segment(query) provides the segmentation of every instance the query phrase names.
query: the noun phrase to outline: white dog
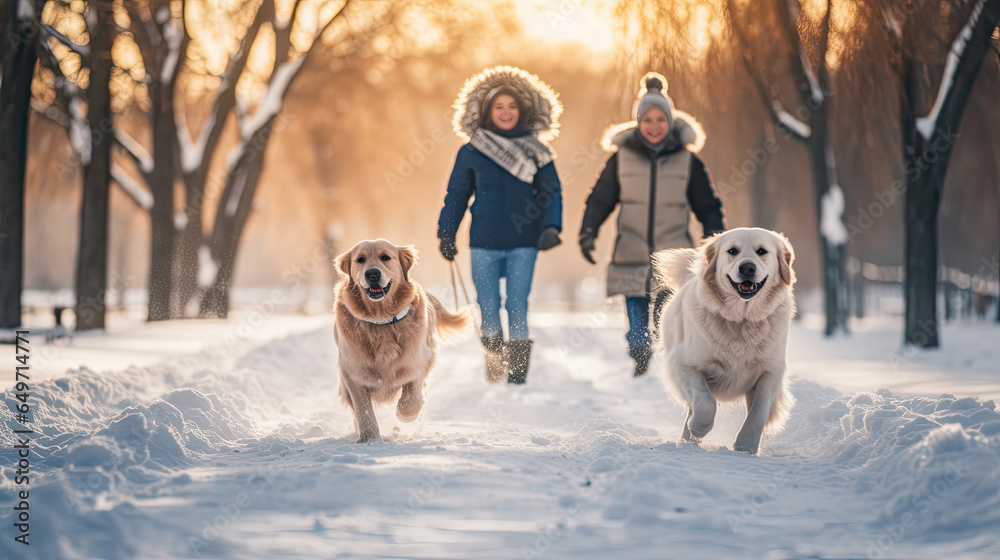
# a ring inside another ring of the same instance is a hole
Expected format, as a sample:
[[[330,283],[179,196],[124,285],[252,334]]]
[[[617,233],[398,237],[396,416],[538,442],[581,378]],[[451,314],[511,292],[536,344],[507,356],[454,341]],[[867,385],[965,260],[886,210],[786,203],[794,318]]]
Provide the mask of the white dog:
[[[688,407],[682,434],[683,440],[696,442],[707,435],[714,425],[717,402],[745,399],[748,414],[734,444],[735,450],[757,453],[764,429],[777,430],[783,426],[794,400],[787,390],[785,353],[790,322],[795,310],[792,287],[795,277],[792,267],[794,252],[788,240],[781,234],[758,228],[737,228],[712,237],[697,249],[680,249],[659,251],[653,255],[654,273],[661,287],[676,292],[660,316],[660,337],[668,355],[668,380],[677,397]]]

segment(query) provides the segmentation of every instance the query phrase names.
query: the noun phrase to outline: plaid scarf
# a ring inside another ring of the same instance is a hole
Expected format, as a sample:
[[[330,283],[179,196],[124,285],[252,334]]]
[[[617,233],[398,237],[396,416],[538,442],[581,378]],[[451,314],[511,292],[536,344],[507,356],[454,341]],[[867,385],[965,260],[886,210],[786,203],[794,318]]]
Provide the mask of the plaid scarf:
[[[505,138],[491,131],[480,128],[474,132],[471,138],[471,144],[481,152],[506,170],[518,179],[526,183],[532,183],[537,170],[553,161],[554,157],[551,149],[533,134],[511,138]]]

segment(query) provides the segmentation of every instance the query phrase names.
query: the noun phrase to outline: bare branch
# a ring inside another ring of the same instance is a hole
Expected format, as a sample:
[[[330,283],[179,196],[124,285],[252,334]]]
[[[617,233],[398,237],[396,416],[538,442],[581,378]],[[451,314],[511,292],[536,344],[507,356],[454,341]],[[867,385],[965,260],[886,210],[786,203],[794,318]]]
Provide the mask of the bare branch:
[[[211,110],[195,141],[192,141],[182,110],[177,112],[178,131],[183,171],[189,173],[199,170],[204,172],[208,164],[206,155],[214,152],[227,116],[235,104],[235,91],[238,80],[246,65],[250,49],[257,36],[262,25],[269,20],[273,10],[266,9],[270,0],[265,0],[243,37],[237,50],[232,56],[221,78],[219,89]]]
[[[127,133],[119,128],[115,126],[114,135],[114,140],[129,156],[133,160],[144,175],[148,175],[154,171],[154,165],[152,157],[148,151],[136,140]]]
[[[136,182],[123,168],[116,164],[112,164],[110,172],[112,180],[119,185],[125,194],[142,209],[148,211],[152,209],[153,203],[153,196]]]
[[[47,105],[36,99],[31,99],[31,108],[38,114],[48,119],[54,123],[68,128],[70,124],[70,118],[65,112],[53,105]]]
[[[750,58],[749,51],[750,46],[747,38],[743,33],[742,29],[735,20],[735,6],[733,0],[729,0],[728,4],[729,12],[730,26],[739,44],[744,68],[751,79],[775,127],[784,130],[796,139],[804,141],[810,137],[811,131],[807,125],[785,111],[781,103],[773,96],[767,83],[762,74]]]
[[[79,55],[84,59],[88,58],[90,55],[90,50],[89,45],[79,45],[68,38],[53,27],[47,24],[42,24],[41,29],[42,33],[48,38],[52,38],[67,47],[72,51]]]

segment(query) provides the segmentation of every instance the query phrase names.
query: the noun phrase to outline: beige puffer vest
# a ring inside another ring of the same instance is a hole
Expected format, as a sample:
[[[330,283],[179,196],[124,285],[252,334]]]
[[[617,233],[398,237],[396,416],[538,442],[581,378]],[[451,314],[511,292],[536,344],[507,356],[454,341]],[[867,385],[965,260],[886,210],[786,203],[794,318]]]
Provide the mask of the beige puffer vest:
[[[688,233],[689,209],[686,193],[690,175],[691,153],[684,148],[658,157],[655,162],[655,189],[650,187],[654,164],[647,155],[638,153],[626,146],[618,151],[618,177],[620,185],[620,210],[618,218],[618,232],[607,281],[607,295],[644,296],[655,287],[649,255],[658,250],[693,246]]]

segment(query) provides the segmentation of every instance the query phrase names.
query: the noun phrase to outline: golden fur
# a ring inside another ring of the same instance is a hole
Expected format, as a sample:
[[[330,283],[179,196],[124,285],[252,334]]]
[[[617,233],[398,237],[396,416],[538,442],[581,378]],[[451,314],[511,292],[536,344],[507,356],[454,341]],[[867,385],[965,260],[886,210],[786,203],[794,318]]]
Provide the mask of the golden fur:
[[[383,239],[362,241],[336,259],[334,263],[343,276],[335,289],[335,340],[338,346],[340,379],[339,392],[342,401],[354,414],[359,443],[379,437],[379,430],[372,405],[396,402],[396,414],[399,421],[408,422],[416,419],[424,403],[423,390],[429,370],[434,365],[436,344],[434,333],[442,334],[463,329],[471,321],[468,310],[455,314],[448,312],[440,301],[410,278],[410,271],[417,261],[417,251],[411,246],[397,246]],[[366,270],[379,269],[387,290],[381,300],[374,300],[365,292],[370,283],[366,278]],[[409,305],[410,311],[394,324],[375,324],[368,321],[387,321],[404,310]]]

